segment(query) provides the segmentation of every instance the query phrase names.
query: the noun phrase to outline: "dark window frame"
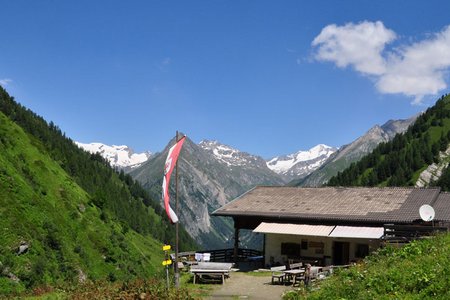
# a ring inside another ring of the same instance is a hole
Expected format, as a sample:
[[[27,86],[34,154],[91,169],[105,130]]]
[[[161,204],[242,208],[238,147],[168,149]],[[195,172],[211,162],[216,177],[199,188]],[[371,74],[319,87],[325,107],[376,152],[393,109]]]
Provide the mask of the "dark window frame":
[[[301,244],[297,243],[287,242],[289,243],[281,243],[281,255],[286,255],[289,257],[298,257],[300,256]]]
[[[366,257],[369,253],[369,245],[367,244],[363,244],[360,243],[356,244],[355,254],[355,258],[362,258]]]

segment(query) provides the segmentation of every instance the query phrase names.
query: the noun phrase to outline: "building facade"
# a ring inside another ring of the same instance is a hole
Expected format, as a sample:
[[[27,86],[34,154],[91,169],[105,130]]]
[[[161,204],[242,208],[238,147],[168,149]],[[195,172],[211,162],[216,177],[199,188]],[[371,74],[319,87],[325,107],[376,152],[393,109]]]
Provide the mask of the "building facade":
[[[418,189],[412,188],[327,187],[321,188],[278,187],[258,186],[215,211],[212,215],[233,217],[235,229],[235,249],[239,248],[239,229],[250,229],[257,233],[264,234],[264,264],[268,266],[283,264],[290,260],[325,265],[344,265],[362,259],[371,252],[379,248],[381,244],[389,238],[400,238],[400,231],[389,231],[402,225],[402,239],[426,232],[430,232],[435,228],[450,228],[450,194],[442,193],[439,188]],[[435,207],[436,211],[433,221],[423,221],[418,210],[425,204]]]

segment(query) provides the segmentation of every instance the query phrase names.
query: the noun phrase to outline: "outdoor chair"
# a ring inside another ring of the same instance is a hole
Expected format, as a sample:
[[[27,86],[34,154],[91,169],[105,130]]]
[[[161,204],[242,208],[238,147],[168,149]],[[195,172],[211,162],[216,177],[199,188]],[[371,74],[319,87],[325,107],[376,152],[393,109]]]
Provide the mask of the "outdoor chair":
[[[289,265],[289,269],[300,269],[303,265],[304,264],[300,262],[298,263],[290,263]]]
[[[330,276],[332,272],[332,267],[330,266],[326,266],[328,267],[323,267],[321,272],[318,273],[317,278],[320,279],[324,279],[329,276]]]
[[[185,266],[183,262],[177,262],[177,265],[178,269],[182,271],[185,270]]]
[[[295,286],[297,284],[301,285],[300,284],[301,280],[302,281],[306,283],[306,278],[305,273],[304,273],[294,276],[293,281],[293,286]]]
[[[276,278],[278,283],[284,283],[284,280],[285,274],[282,272],[286,270],[286,266],[279,266],[277,267],[273,267],[271,268],[272,274],[272,279],[271,281],[273,285],[275,281]]]

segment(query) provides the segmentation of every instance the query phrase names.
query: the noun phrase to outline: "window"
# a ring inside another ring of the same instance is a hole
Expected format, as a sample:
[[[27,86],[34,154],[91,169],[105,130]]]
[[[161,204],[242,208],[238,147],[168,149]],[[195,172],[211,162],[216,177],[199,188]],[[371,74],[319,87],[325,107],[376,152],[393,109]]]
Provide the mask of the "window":
[[[357,244],[356,247],[355,257],[359,258],[363,258],[367,256],[369,253],[369,246],[366,244]]]
[[[289,257],[296,257],[300,256],[300,251],[301,245],[297,243],[281,243],[281,255],[286,255]]]
[[[303,250],[307,250],[308,248],[308,240],[302,239],[301,242],[301,249]]]

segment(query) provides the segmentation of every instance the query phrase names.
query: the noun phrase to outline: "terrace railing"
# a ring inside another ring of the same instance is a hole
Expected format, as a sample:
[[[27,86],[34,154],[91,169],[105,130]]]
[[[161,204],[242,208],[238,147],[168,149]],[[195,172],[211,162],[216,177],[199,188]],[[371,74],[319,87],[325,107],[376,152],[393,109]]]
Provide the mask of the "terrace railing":
[[[212,262],[234,262],[234,249],[232,248],[227,248],[229,249],[208,250],[196,251],[199,253],[209,253],[211,254],[211,258],[210,258]],[[250,258],[261,256],[263,255],[262,251],[252,249],[238,248],[238,261],[246,261]]]
[[[412,240],[417,239],[434,234],[436,232],[446,232],[448,229],[445,227],[432,226],[410,225],[384,224],[384,234],[382,238],[386,243],[406,243]]]

